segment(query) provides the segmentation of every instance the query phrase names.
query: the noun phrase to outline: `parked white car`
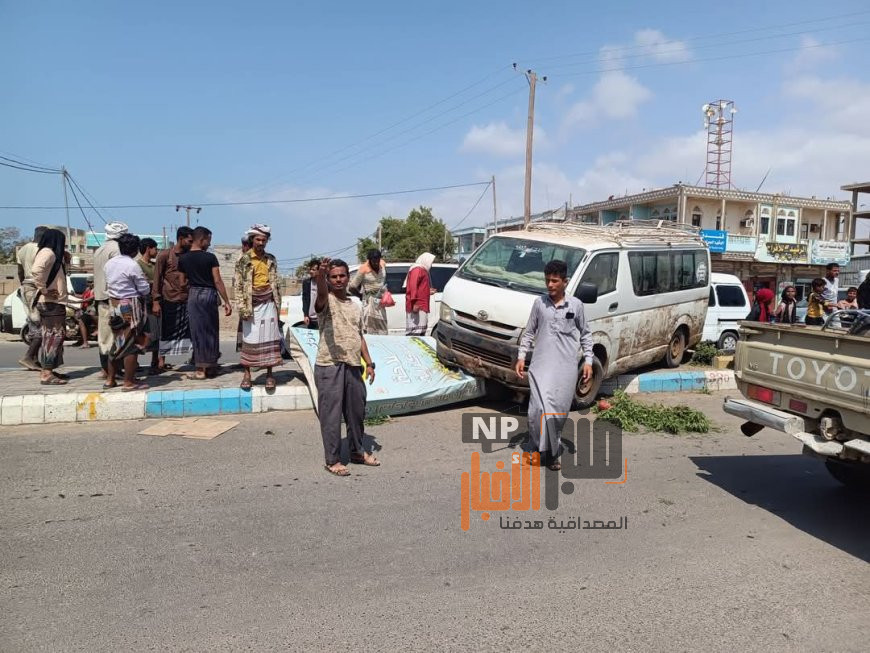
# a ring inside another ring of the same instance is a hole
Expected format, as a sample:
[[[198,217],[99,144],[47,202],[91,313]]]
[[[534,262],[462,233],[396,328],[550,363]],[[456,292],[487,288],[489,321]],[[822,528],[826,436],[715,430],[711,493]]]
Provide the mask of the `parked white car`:
[[[0,331],[10,333],[18,333],[25,342],[29,342],[29,335],[27,327],[27,313],[24,302],[21,296],[21,287],[5,298],[0,319]],[[67,276],[67,287],[72,295],[80,296],[84,291],[88,282],[93,280],[93,273],[74,273]]]
[[[745,289],[739,278],[733,275],[720,273],[712,273],[709,294],[709,301],[703,331],[702,341],[716,342],[719,350],[734,351],[739,338],[738,333],[738,321],[745,320],[750,310],[750,302]]]
[[[387,263],[386,274],[386,284],[395,301],[395,305],[386,309],[389,335],[403,335],[406,329],[405,292],[402,286],[412,263],[398,263]],[[431,287],[438,291],[430,298],[430,309],[428,325],[429,334],[439,320],[442,291],[458,267],[458,264],[444,263],[434,263],[430,271]],[[302,295],[282,296],[281,317],[287,328],[294,326],[303,326]],[[354,276],[359,267],[359,263],[350,267],[350,277]],[[358,298],[352,297],[353,301],[359,302]]]

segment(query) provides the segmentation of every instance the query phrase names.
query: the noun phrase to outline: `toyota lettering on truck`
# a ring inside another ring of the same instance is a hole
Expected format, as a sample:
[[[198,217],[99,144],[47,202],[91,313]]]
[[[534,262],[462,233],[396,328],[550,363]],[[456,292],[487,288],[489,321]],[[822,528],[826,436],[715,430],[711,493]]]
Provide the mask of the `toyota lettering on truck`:
[[[527,391],[528,383],[514,372],[518,347],[535,298],[546,291],[543,271],[547,261],[558,259],[567,263],[569,282],[567,292],[583,300],[594,345],[593,377],[586,384],[579,382],[575,392],[575,407],[591,406],[604,379],[662,359],[670,367],[678,366],[686,349],[700,341],[707,307],[710,278],[709,253],[696,228],[671,222],[637,220],[596,226],[567,223],[533,223],[526,230],[501,233],[489,238],[460,268],[444,289],[436,338],[439,357],[446,363],[520,391]]]

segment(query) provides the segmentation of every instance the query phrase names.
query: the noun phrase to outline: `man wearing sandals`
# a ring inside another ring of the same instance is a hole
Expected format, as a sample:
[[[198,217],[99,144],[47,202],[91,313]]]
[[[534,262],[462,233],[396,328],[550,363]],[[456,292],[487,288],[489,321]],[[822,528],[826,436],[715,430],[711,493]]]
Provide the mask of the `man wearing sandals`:
[[[324,258],[319,265],[316,279],[317,289],[315,308],[317,312],[320,334],[314,374],[318,395],[318,413],[325,454],[325,469],[336,476],[349,476],[350,472],[340,461],[342,415],[346,424],[350,449],[350,463],[372,466],[381,465],[377,458],[364,450],[363,443],[366,393],[361,362],[365,362],[365,373],[370,384],[374,381],[375,371],[363,334],[360,308],[347,295],[349,272],[347,264],[343,260]]]
[[[553,260],[545,265],[544,274],[547,294],[538,297],[534,303],[518,350],[515,371],[521,380],[525,377],[526,355],[534,342],[533,360],[528,371],[530,391],[528,418],[530,449],[541,453],[542,463],[555,471],[562,468],[557,459],[561,452],[560,431],[571,407],[578,378],[577,353],[582,350],[583,360],[581,376],[583,383],[588,382],[593,372],[593,341],[586,322],[583,304],[578,298],[564,295],[568,282],[567,265],[561,260]]]
[[[272,373],[273,367],[282,365],[282,337],[279,325],[279,311],[281,300],[277,261],[274,256],[264,251],[270,238],[270,229],[267,225],[255,224],[248,232],[252,247],[243,253],[236,266],[233,282],[234,294],[240,316],[242,337],[240,363],[245,371],[240,388],[248,391],[252,386],[251,368],[266,368],[267,374],[265,385],[267,390],[273,390],[277,385]]]
[[[124,374],[123,391],[144,390],[149,386],[137,383],[135,375],[138,364],[138,355],[146,339],[143,335],[144,328],[147,318],[145,302],[151,287],[135,257],[139,252],[140,238],[132,234],[126,233],[117,238],[119,256],[110,259],[105,266],[105,275],[111,313],[109,322],[114,339],[109,355],[107,379],[104,388],[116,387],[116,373],[119,366],[123,364]]]

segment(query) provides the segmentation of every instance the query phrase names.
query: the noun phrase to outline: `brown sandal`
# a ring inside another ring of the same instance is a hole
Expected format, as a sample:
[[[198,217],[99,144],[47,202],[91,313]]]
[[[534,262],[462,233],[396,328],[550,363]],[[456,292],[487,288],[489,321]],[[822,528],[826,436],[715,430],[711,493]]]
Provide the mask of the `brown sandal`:
[[[336,464],[332,466],[326,465],[324,467],[328,472],[334,475],[342,477],[350,476],[349,470],[340,463],[336,463]],[[338,467],[339,464],[342,467]]]
[[[353,464],[360,464],[368,466],[380,466],[381,464],[379,460],[375,456],[370,453],[366,453],[361,456],[351,456],[350,461]]]

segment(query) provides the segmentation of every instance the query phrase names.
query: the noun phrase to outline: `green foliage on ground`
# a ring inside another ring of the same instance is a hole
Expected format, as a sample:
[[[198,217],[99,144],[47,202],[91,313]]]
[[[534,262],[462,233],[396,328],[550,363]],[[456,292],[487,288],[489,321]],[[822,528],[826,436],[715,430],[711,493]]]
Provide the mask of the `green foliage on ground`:
[[[690,364],[695,365],[711,365],[714,357],[718,354],[716,343],[707,341],[698,343],[694,351]]]
[[[421,253],[430,252],[436,256],[436,261],[448,261],[454,252],[454,241],[443,221],[433,216],[431,208],[421,206],[412,210],[406,219],[395,218],[391,216],[384,217],[380,220],[381,232],[381,250],[386,261],[414,261]],[[378,248],[377,235],[364,237],[358,240],[357,255],[360,261],[365,260],[367,250]]]
[[[647,404],[633,399],[618,389],[610,401],[611,407],[606,410],[601,410],[596,406],[592,411],[598,414],[598,419],[604,419],[618,426],[625,431],[637,432],[642,425],[649,430],[677,434],[684,432],[707,433],[711,428],[710,420],[701,412],[686,406],[666,406],[659,404]]]

